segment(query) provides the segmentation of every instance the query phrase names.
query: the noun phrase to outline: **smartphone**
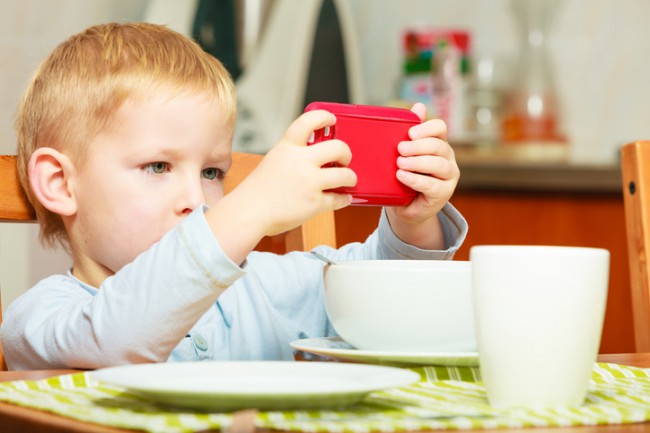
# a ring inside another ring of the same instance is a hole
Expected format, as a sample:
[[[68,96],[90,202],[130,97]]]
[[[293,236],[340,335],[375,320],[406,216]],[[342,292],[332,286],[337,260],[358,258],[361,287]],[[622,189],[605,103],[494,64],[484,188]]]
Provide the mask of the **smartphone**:
[[[322,102],[312,102],[305,108],[305,112],[315,110],[325,110],[335,115],[337,120],[335,125],[315,131],[309,145],[332,139],[338,139],[346,143],[351,149],[352,157],[349,167],[356,173],[358,180],[356,187],[343,187],[333,191],[352,194],[354,205],[383,206],[401,206],[409,204],[416,196],[417,192],[398,181],[396,177],[398,152],[397,147],[399,142],[409,140],[408,129],[422,122],[416,114],[406,109],[376,106]]]

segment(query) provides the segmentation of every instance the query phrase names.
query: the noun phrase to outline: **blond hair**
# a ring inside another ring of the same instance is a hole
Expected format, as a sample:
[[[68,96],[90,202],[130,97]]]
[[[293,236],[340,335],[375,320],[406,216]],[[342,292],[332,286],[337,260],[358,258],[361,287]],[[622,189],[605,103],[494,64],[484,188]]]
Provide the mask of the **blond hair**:
[[[52,246],[58,243],[67,249],[68,237],[60,216],[49,211],[36,200],[28,179],[28,165],[32,152],[41,147],[52,147],[67,154],[75,162],[82,163],[88,151],[88,143],[109,125],[115,113],[128,98],[146,96],[162,88],[168,92],[212,92],[220,103],[225,124],[234,125],[236,114],[236,99],[233,82],[227,71],[219,61],[205,52],[193,41],[163,26],[144,23],[117,24],[111,23],[91,27],[61,43],[37,69],[19,107],[16,123],[18,146],[18,170],[21,183],[35,209],[40,226],[40,238],[43,245]]]

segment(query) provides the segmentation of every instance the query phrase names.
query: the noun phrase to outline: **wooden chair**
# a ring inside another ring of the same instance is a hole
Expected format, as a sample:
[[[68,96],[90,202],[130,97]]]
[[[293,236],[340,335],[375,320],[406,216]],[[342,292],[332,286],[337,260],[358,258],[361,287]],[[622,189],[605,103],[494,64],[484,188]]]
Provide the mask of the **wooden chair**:
[[[632,308],[635,337],[635,348],[637,352],[650,352],[650,141],[636,141],[624,145],[621,152],[621,160],[624,200],[630,271]]]
[[[286,252],[298,250],[306,251],[320,245],[336,246],[336,239],[334,213],[330,211],[316,216],[290,232],[268,239],[263,240],[258,246],[257,250],[271,250],[275,252]],[[12,155],[0,155],[0,222],[36,222],[34,211],[25,196],[17,177],[16,156]],[[262,159],[261,155],[234,152],[233,157],[233,166],[225,180],[224,188],[227,193],[236,187],[257,165]],[[6,369],[0,341],[0,370]],[[2,306],[0,297],[0,325],[2,322]]]

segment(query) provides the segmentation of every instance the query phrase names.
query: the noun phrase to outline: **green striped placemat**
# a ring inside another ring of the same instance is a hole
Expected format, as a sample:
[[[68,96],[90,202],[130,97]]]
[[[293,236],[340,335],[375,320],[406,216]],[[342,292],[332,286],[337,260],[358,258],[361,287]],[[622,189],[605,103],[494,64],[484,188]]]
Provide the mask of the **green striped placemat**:
[[[629,423],[650,420],[650,369],[644,369],[603,363],[595,365],[589,393],[585,404],[579,407],[556,410],[497,410],[489,406],[481,381],[478,368],[458,367],[421,367],[412,369],[421,375],[422,380],[411,386],[368,394],[362,403],[342,410],[310,411],[259,412],[255,423],[260,427],[310,432],[378,432],[437,429],[447,429],[585,425]],[[155,432],[188,432],[225,427],[232,423],[232,415],[199,413],[171,410],[124,390],[96,382],[86,372],[35,381],[0,382],[0,401],[44,410],[79,420],[111,426]]]

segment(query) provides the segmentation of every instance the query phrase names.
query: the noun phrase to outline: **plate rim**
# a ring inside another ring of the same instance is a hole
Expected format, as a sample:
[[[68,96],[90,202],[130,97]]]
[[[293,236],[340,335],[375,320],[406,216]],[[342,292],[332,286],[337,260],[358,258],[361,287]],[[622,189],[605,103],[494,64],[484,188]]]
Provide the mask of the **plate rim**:
[[[368,350],[352,348],[343,348],[306,346],[303,344],[313,341],[334,341],[346,343],[340,336],[332,336],[328,337],[317,337],[301,339],[290,342],[290,346],[294,349],[309,353],[334,357],[341,359],[352,359],[351,357],[358,359],[364,358],[370,360],[388,360],[392,361],[412,364],[418,360],[424,361],[434,359],[453,358],[467,360],[476,360],[478,363],[478,351],[460,352],[428,352]],[[408,361],[397,361],[400,359],[408,359]]]
[[[190,395],[206,397],[222,396],[243,397],[275,397],[282,398],[300,396],[308,397],[312,396],[366,394],[371,392],[389,388],[407,386],[420,380],[420,376],[415,372],[401,368],[386,366],[329,362],[266,361],[254,361],[207,361],[173,362],[134,364],[103,368],[89,372],[92,378],[98,382],[150,395],[159,394],[167,394]],[[367,372],[372,368],[379,374],[392,374],[391,381],[388,385],[385,379],[379,385],[367,380],[354,382],[354,386],[324,391],[311,389],[298,390],[294,389],[290,391],[279,389],[253,390],[247,389],[239,391],[235,390],[216,389],[212,390],[157,386],[153,387],[141,384],[126,383],[125,381],[106,378],[107,374],[129,370],[140,370],[159,369],[163,375],[166,370],[187,367],[189,372],[194,367],[198,366],[219,368],[225,366],[229,368],[243,367],[254,368],[261,365],[270,368],[281,365],[284,369],[290,365],[294,368],[308,369],[318,370],[311,374],[322,373],[323,369],[336,370],[348,369]]]

